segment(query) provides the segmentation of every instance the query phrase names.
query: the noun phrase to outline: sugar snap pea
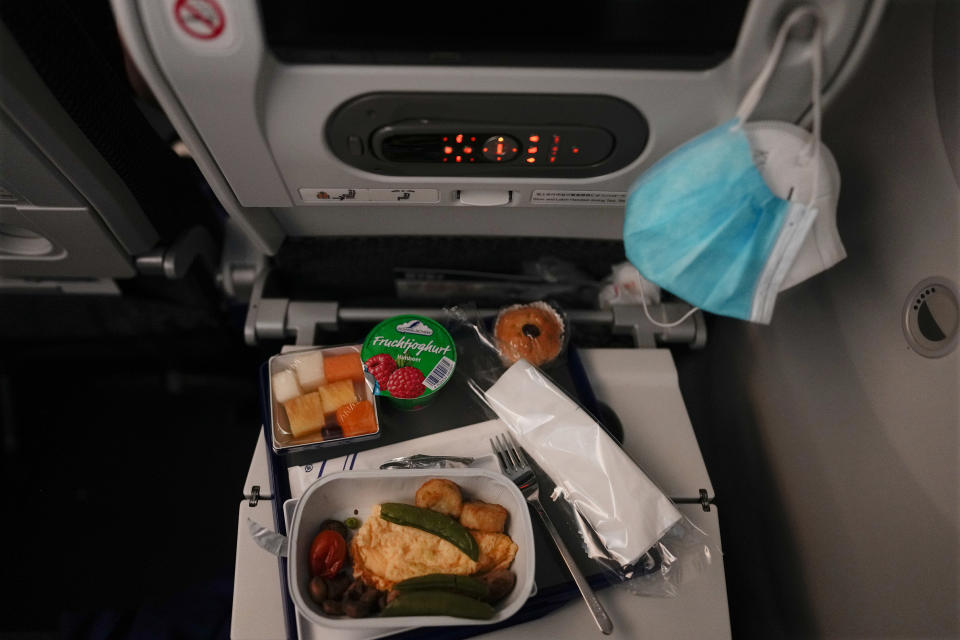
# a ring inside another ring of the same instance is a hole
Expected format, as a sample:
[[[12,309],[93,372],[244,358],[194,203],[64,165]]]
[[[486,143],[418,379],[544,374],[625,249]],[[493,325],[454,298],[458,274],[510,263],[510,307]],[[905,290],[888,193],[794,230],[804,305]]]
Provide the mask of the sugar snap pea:
[[[480,580],[467,576],[447,574],[430,574],[405,580],[394,585],[394,589],[402,593],[425,590],[446,591],[458,593],[482,600],[486,600],[489,595],[489,589],[486,583]]]
[[[388,616],[446,615],[474,619],[489,619],[495,615],[495,610],[488,604],[461,594],[441,591],[431,591],[427,590],[402,593],[385,607],[381,615]]]
[[[476,562],[479,557],[479,547],[476,541],[467,529],[448,516],[427,509],[400,503],[383,503],[380,510],[380,517],[392,523],[417,528],[438,536],[452,543]]]

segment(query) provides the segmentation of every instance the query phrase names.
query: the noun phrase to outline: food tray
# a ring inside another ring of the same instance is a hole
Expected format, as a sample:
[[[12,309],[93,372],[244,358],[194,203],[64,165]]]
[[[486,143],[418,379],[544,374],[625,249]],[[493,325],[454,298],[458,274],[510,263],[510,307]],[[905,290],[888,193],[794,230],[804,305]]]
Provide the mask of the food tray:
[[[522,495],[513,483],[503,475],[485,469],[461,469],[389,470],[339,472],[325,477],[311,486],[298,502],[289,538],[288,587],[299,614],[318,626],[336,629],[377,628],[495,624],[512,617],[527,600],[534,582],[535,558],[532,528],[529,510]],[[311,541],[325,519],[343,519],[358,511],[362,519],[369,517],[371,506],[385,502],[412,503],[417,490],[428,478],[447,478],[456,483],[470,499],[503,505],[509,513],[506,532],[519,547],[512,568],[517,576],[517,584],[505,600],[496,606],[497,612],[493,618],[481,621],[445,616],[416,616],[385,618],[376,617],[355,619],[326,616],[310,600],[307,587],[309,580],[307,558]]]
[[[377,440],[369,442],[353,442],[307,451],[295,451],[288,455],[278,455],[272,451],[271,429],[263,429],[268,446],[268,462],[274,507],[274,529],[285,535],[287,531],[282,505],[291,498],[287,469],[291,466],[309,464],[488,420],[494,416],[482,407],[467,384],[470,368],[461,360],[452,378],[438,398],[422,411],[405,412],[385,404],[379,406],[381,433]],[[534,522],[537,593],[511,618],[495,625],[477,625],[397,631],[393,638],[428,638],[432,640],[465,638],[540,618],[571,600],[579,597],[579,593],[550,538],[539,522]],[[571,347],[565,354],[543,369],[556,383],[596,417],[602,416],[576,349]],[[559,519],[565,515],[549,500],[544,506],[554,520],[581,568],[595,590],[610,585],[596,564],[579,551],[580,543],[575,528],[561,526]],[[286,560],[280,563],[282,594],[289,637],[296,638],[298,629],[296,612],[288,591]],[[261,370],[261,401],[264,418],[268,417],[269,377],[265,362]],[[600,422],[619,441],[617,426]],[[550,488],[541,477],[541,491]],[[362,635],[366,638],[382,636]]]

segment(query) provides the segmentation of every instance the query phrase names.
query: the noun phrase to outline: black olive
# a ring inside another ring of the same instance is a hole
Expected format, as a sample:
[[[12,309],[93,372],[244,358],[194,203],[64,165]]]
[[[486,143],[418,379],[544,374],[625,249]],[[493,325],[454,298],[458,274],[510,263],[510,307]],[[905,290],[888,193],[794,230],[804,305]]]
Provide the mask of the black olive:
[[[328,593],[329,598],[338,600],[342,598],[351,581],[350,577],[344,573],[340,573],[332,579],[327,579]]]
[[[348,587],[343,597],[347,600],[359,600],[361,596],[366,590],[366,586],[361,579],[356,579]]]
[[[321,606],[325,614],[338,616],[343,615],[344,611],[342,603],[337,600],[326,600],[321,603]]]
[[[489,594],[485,601],[495,603],[507,596],[514,588],[516,581],[516,576],[514,572],[509,570],[495,570],[479,578],[488,584]]]
[[[341,522],[336,520],[328,519],[323,522],[320,527],[320,531],[328,530],[332,530],[338,533],[346,540],[348,539],[349,531],[345,525]]]
[[[319,576],[314,576],[309,583],[309,592],[312,599],[317,603],[321,603],[328,598],[328,592],[329,594],[328,586],[324,579]]]
[[[387,603],[387,592],[379,592],[379,594],[377,602],[377,606],[378,610],[382,610],[386,607]]]
[[[368,616],[371,612],[371,608],[370,604],[359,600],[355,601],[348,601],[343,604],[343,611],[348,617],[357,618]]]
[[[359,599],[361,602],[365,602],[369,604],[375,603],[379,597],[379,591],[372,587],[368,587],[367,590],[362,593]]]

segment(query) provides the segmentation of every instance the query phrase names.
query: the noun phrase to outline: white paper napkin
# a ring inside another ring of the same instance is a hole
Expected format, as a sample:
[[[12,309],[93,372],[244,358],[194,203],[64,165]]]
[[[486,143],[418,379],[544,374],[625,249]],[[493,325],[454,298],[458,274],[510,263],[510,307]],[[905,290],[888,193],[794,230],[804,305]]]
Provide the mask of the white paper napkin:
[[[484,395],[502,422],[508,425],[521,444],[550,477],[568,502],[572,503],[592,527],[611,556],[625,566],[634,563],[682,517],[672,503],[619,446],[592,418],[533,366],[523,359],[508,369]]]

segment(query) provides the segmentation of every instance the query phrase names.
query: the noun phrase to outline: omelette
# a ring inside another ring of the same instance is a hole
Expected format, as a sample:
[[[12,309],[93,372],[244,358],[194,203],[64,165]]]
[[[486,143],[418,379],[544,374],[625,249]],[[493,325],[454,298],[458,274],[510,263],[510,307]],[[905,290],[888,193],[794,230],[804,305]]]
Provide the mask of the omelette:
[[[480,548],[478,560],[474,561],[456,546],[434,534],[412,527],[391,523],[379,517],[380,505],[374,505],[372,512],[354,536],[350,546],[354,577],[380,590],[390,590],[395,583],[411,578],[436,573],[467,575],[486,572],[498,568],[510,567],[518,548],[506,534],[475,531],[470,530]]]

